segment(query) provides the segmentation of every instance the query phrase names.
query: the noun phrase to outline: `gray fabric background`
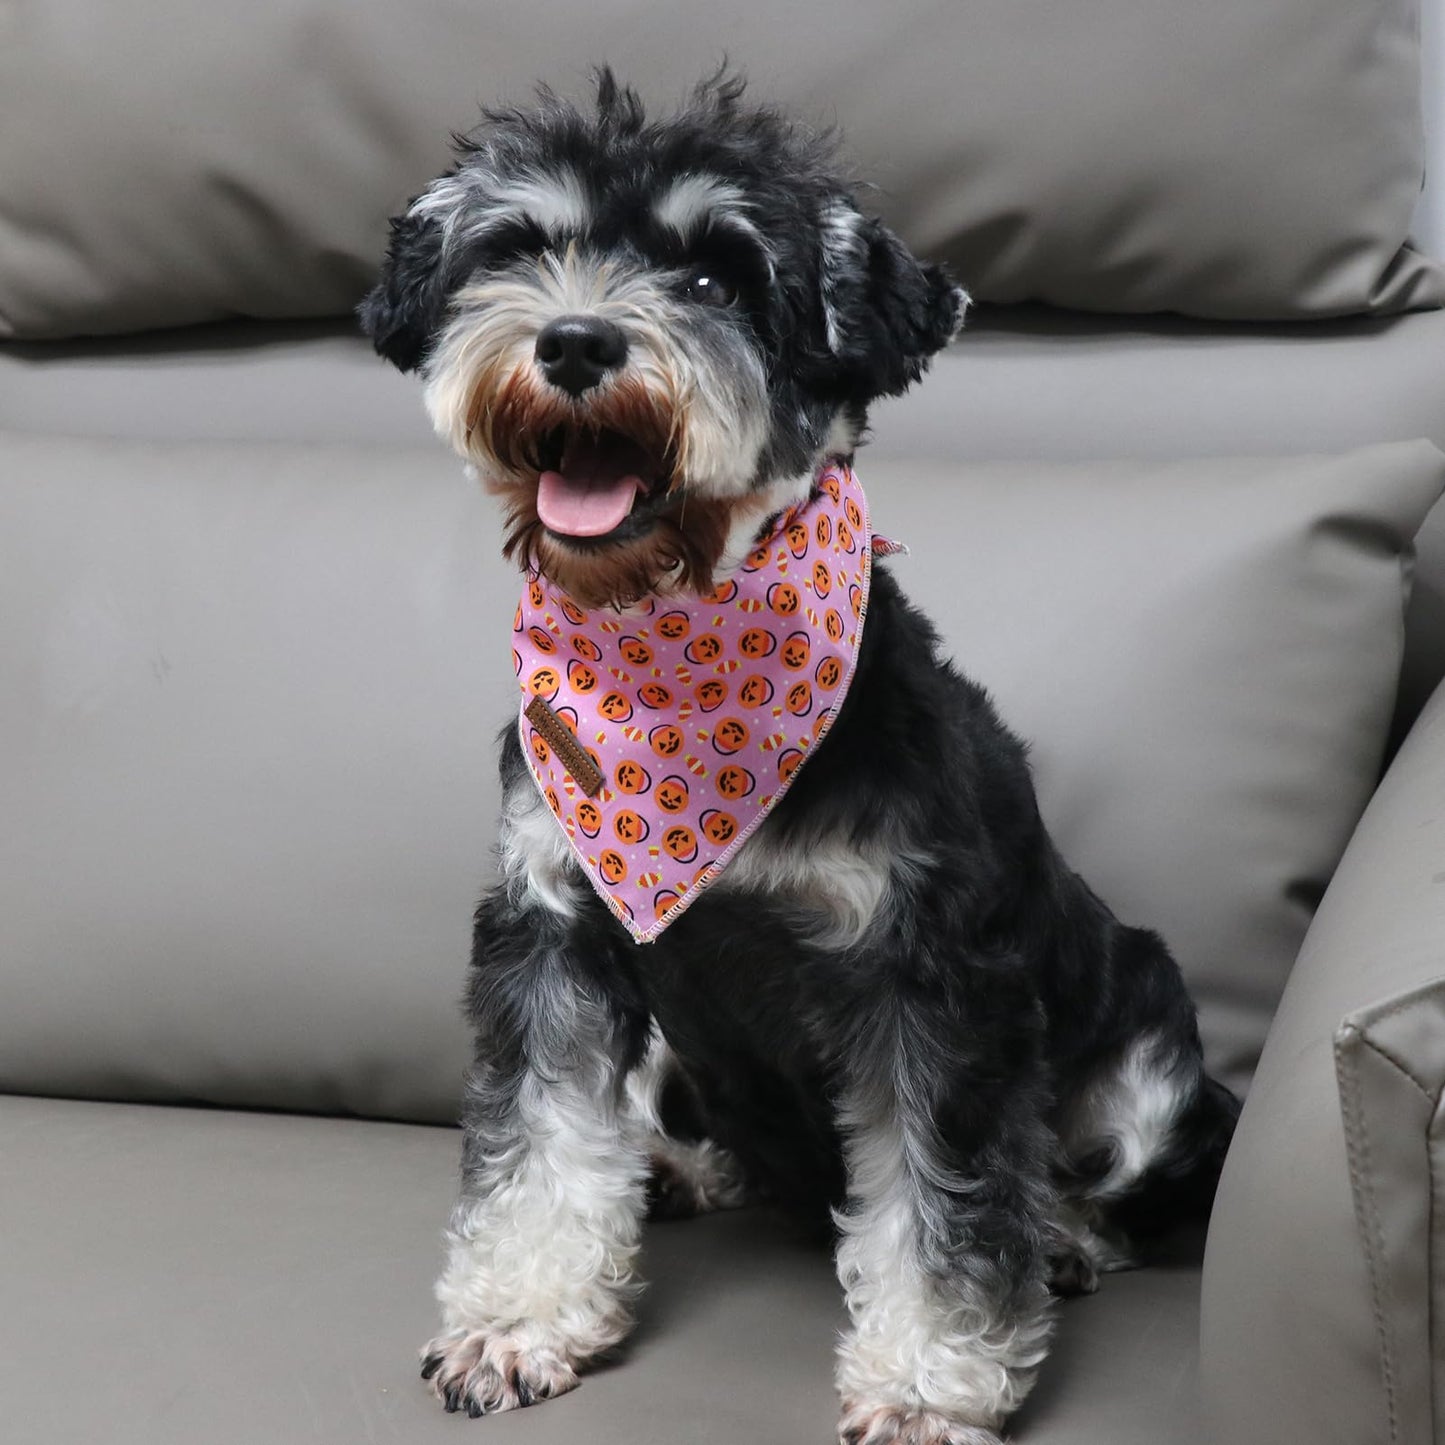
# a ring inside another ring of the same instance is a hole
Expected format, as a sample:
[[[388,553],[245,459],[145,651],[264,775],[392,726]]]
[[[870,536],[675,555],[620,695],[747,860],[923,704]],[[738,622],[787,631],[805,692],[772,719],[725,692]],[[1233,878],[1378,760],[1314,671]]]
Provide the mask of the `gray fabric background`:
[[[978,299],[1247,318],[1316,317],[1445,303],[1445,270],[1404,246],[1423,173],[1417,0],[1231,0],[1153,7],[1126,0],[1078,0],[1067,9],[1002,0],[766,4],[759,0],[718,0],[704,8],[622,0],[516,7],[455,0],[252,0],[247,5],[197,6],[185,0],[51,0],[4,10],[0,27],[0,329],[21,337],[108,333],[239,315],[310,316],[346,311],[365,287],[385,242],[384,219],[444,166],[448,130],[470,126],[481,101],[524,100],[537,78],[579,94],[589,65],[613,60],[651,97],[670,103],[726,53],[754,75],[757,91],[816,123],[841,123],[859,173],[877,187],[876,204],[913,244],[949,261]]]

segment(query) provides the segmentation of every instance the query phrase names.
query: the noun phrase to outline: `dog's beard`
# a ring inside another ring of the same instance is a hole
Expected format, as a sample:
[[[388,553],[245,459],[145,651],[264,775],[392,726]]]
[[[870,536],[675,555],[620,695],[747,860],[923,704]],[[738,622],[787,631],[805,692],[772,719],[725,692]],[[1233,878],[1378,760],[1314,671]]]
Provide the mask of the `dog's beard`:
[[[699,500],[689,504],[685,496],[680,501],[676,516],[658,513],[646,535],[633,539],[605,542],[595,547],[581,546],[548,530],[537,515],[534,504],[513,506],[503,550],[508,560],[517,560],[529,573],[546,577],[582,607],[626,608],[649,596],[681,592],[704,594],[713,590],[715,571],[731,528],[734,503]]]
[[[503,503],[505,518],[503,554],[530,574],[546,577],[582,607],[626,607],[649,595],[675,591],[708,592],[740,500],[699,496],[684,485],[677,472],[678,441],[684,422],[669,397],[658,397],[635,378],[606,382],[578,402],[537,381],[528,367],[496,380],[484,371],[472,392],[467,421],[467,453],[491,458],[483,473],[486,486]],[[586,524],[588,510],[604,513],[600,532]]]

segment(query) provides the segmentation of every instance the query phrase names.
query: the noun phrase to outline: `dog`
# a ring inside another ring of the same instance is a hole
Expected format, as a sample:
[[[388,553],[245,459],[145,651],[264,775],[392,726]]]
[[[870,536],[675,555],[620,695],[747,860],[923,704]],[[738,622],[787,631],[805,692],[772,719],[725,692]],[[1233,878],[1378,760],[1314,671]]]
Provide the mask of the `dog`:
[[[873,402],[910,387],[960,327],[967,296],[860,207],[830,138],[745,101],[740,77],[724,70],[661,120],[604,68],[589,112],[544,89],[533,107],[487,110],[450,167],[395,218],[380,278],[358,313],[379,354],[420,378],[434,426],[505,508],[504,552],[524,574],[512,635],[520,713],[501,734],[501,873],[478,907],[466,1004],[477,1045],[464,1090],[463,1181],[438,1285],[443,1331],[423,1349],[423,1372],[449,1411],[502,1412],[566,1392],[629,1333],[642,1220],[766,1200],[830,1221],[851,1325],[836,1359],[843,1445],[993,1445],[1046,1357],[1056,1293],[1089,1290],[1156,1228],[1208,1209],[1238,1104],[1204,1069],[1193,1004],[1161,938],[1120,922],[1060,857],[1041,822],[1023,747],[898,590],[851,464]]]

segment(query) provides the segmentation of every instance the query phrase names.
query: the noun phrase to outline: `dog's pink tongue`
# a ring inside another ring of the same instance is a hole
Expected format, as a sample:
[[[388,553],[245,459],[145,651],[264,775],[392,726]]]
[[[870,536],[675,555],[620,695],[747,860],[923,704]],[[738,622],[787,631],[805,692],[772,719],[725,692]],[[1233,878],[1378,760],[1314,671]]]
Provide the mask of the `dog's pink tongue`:
[[[643,483],[628,463],[635,461],[626,448],[604,447],[598,440],[582,439],[569,444],[559,470],[541,472],[537,500],[538,515],[547,528],[556,533],[584,537],[601,536],[611,531],[626,518]]]

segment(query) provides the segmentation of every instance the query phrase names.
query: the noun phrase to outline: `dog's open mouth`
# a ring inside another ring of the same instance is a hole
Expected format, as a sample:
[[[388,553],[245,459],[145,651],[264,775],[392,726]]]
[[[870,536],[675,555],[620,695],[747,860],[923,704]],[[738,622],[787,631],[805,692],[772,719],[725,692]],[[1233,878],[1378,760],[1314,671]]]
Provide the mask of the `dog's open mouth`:
[[[639,522],[667,490],[669,467],[666,458],[635,439],[608,427],[595,431],[572,427],[559,427],[550,432],[540,448],[541,465],[536,502],[538,517],[550,532],[571,538],[588,539],[604,538],[617,531],[639,509]]]

